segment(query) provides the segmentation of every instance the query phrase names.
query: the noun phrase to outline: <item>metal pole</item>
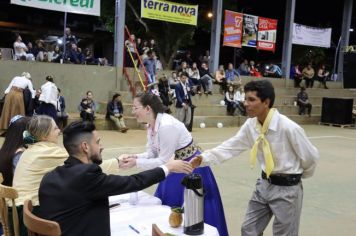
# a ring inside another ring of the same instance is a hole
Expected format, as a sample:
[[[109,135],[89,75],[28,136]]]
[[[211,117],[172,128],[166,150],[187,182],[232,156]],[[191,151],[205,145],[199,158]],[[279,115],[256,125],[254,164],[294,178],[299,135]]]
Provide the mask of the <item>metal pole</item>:
[[[292,39],[293,27],[295,11],[295,6],[296,0],[289,0],[291,1],[286,1],[286,12],[284,31],[283,49],[282,60],[282,79],[284,76],[285,80],[285,84],[287,88],[289,80],[290,74],[291,61],[292,47]]]
[[[222,9],[222,0],[213,0],[213,14],[212,27],[211,34],[210,51],[210,55],[209,68],[210,72],[215,72],[218,68],[219,61],[220,41],[221,29]]]
[[[332,78],[334,80],[336,73],[337,75],[337,69],[336,71],[337,65],[337,57],[340,47],[341,40],[342,36],[340,36],[335,52],[334,61],[333,71]]]
[[[67,12],[65,12],[64,17],[64,24],[63,39],[63,60],[65,60],[66,56],[66,35],[67,19]]]
[[[338,74],[337,78],[339,81],[343,81],[343,76],[344,50],[341,49],[345,48],[349,43],[349,31],[351,24],[352,14],[353,4],[353,0],[344,0],[343,16],[342,25],[341,39],[340,43],[338,60],[337,73]]]
[[[125,18],[125,14],[126,0],[116,0],[115,7],[115,27],[114,48],[114,64],[116,67],[123,68],[123,64],[124,46],[124,36]]]

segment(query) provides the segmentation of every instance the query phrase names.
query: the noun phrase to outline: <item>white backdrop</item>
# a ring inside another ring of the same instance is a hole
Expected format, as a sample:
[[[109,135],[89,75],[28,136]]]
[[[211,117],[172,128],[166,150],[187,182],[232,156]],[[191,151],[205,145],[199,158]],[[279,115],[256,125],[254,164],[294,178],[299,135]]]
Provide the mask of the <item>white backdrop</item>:
[[[296,44],[321,47],[330,48],[331,36],[331,28],[321,28],[311,27],[299,24],[294,23],[293,26],[293,33],[292,44]]]

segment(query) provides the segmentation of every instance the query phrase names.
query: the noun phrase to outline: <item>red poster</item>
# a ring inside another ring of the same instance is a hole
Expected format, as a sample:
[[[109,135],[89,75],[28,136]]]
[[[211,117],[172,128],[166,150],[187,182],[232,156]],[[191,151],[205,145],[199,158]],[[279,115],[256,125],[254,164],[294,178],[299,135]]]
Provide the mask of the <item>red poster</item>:
[[[272,19],[261,17],[259,17],[258,24],[257,50],[264,50],[271,51],[275,52],[275,46],[277,30],[277,21],[276,19]]]
[[[242,31],[242,27],[243,17],[242,13],[239,13],[231,11],[225,10],[224,34],[223,46],[226,46],[242,48],[241,47]]]

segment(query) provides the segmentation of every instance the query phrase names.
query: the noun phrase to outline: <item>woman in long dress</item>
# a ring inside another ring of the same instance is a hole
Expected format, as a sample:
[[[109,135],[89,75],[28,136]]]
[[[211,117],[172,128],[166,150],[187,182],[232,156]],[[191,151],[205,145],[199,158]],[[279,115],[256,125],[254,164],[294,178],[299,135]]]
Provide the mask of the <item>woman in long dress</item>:
[[[139,123],[147,123],[147,147],[146,152],[139,154],[124,154],[126,157],[123,163],[119,165],[123,168],[130,168],[134,166],[144,169],[150,169],[162,165],[174,156],[177,159],[181,159],[187,161],[191,160],[193,157],[201,153],[198,147],[194,144],[192,136],[186,128],[184,124],[172,116],[164,112],[165,109],[159,97],[150,93],[139,94],[134,98],[132,112]],[[215,226],[218,230],[220,235],[224,236],[228,235],[222,202],[216,181],[210,168],[208,167],[198,167],[193,172],[202,175],[204,189],[206,193],[204,203],[204,221],[209,224]],[[170,174],[165,180],[160,183],[156,191],[155,196],[161,199],[163,205],[176,206],[183,206],[183,200],[184,187],[180,184],[185,174]]]
[[[23,91],[27,88],[29,89],[32,95],[32,98],[34,98],[36,93],[33,87],[31,80],[30,81],[31,75],[27,72],[23,72],[21,76],[17,76],[13,78],[8,87],[5,91],[5,95],[6,95],[4,104],[0,120],[0,130],[5,130],[8,128],[10,120],[13,116],[20,115],[25,116],[25,109]]]

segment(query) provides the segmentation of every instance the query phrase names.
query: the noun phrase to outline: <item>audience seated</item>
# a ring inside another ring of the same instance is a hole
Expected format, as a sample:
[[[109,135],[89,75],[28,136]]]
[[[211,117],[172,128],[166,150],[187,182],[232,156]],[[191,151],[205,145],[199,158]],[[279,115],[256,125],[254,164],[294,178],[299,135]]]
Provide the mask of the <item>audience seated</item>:
[[[244,90],[242,85],[239,85],[235,93],[234,98],[235,103],[241,115],[246,116],[246,110],[244,104],[245,99],[245,95]]]
[[[126,133],[129,128],[127,128],[124,121],[123,112],[124,112],[123,107],[121,100],[121,95],[117,93],[115,93],[112,98],[112,100],[108,102],[107,107],[106,118],[113,121],[120,132],[125,133]]]
[[[82,100],[79,106],[80,116],[81,117],[83,121],[89,121],[93,122],[95,118],[96,106],[96,104],[93,99],[93,95],[92,91],[87,91],[86,93],[86,97],[82,99]]]
[[[173,91],[170,87],[166,75],[164,75],[159,79],[158,88],[158,92],[163,104],[166,108],[165,112],[166,112],[169,114],[171,114],[170,105],[172,105],[172,101]]]
[[[305,82],[305,87],[308,88],[313,88],[314,82],[315,71],[314,70],[312,66],[312,63],[309,63],[302,71],[302,75]]]
[[[235,86],[229,85],[225,94],[225,102],[227,111],[227,115],[233,116],[235,112],[236,106],[234,99],[235,92],[234,87]]]
[[[278,65],[271,63],[266,67],[265,74],[265,76],[270,77],[281,78],[282,74],[282,70],[281,69]]]
[[[244,60],[240,65],[237,71],[240,75],[242,75],[249,76],[250,74],[250,69],[248,64],[248,60],[246,59],[244,59]]]
[[[227,83],[230,84],[237,85],[235,84],[240,84],[241,82],[241,80],[239,72],[233,68],[233,64],[229,62],[228,67],[225,73]],[[236,78],[237,76],[237,80]]]
[[[305,90],[307,89],[305,87],[301,87],[300,91],[297,95],[297,104],[299,107],[299,115],[303,115],[305,114],[305,110],[307,109],[307,113],[310,118],[311,115],[312,105],[309,101],[308,99],[308,95]]]
[[[326,69],[324,64],[323,64],[319,67],[317,75],[317,78],[319,82],[319,88],[322,84],[325,89],[328,89],[327,85],[326,87],[326,82],[329,75],[330,74]]]
[[[209,71],[208,65],[206,63],[202,63],[199,71],[200,73],[200,77],[202,85],[204,92],[204,94],[208,94],[212,95],[212,92],[213,78]]]
[[[202,94],[201,89],[201,84],[202,84],[200,76],[199,69],[197,68],[197,64],[195,61],[192,65],[192,67],[187,70],[189,76],[189,80],[190,84],[194,86],[195,90],[194,92],[199,94],[200,95]]]
[[[16,36],[16,40],[14,43],[13,48],[14,46],[15,58],[17,60],[34,60],[34,55],[30,53],[28,53],[28,49],[24,43],[23,44],[22,39],[20,35],[18,35]]]

